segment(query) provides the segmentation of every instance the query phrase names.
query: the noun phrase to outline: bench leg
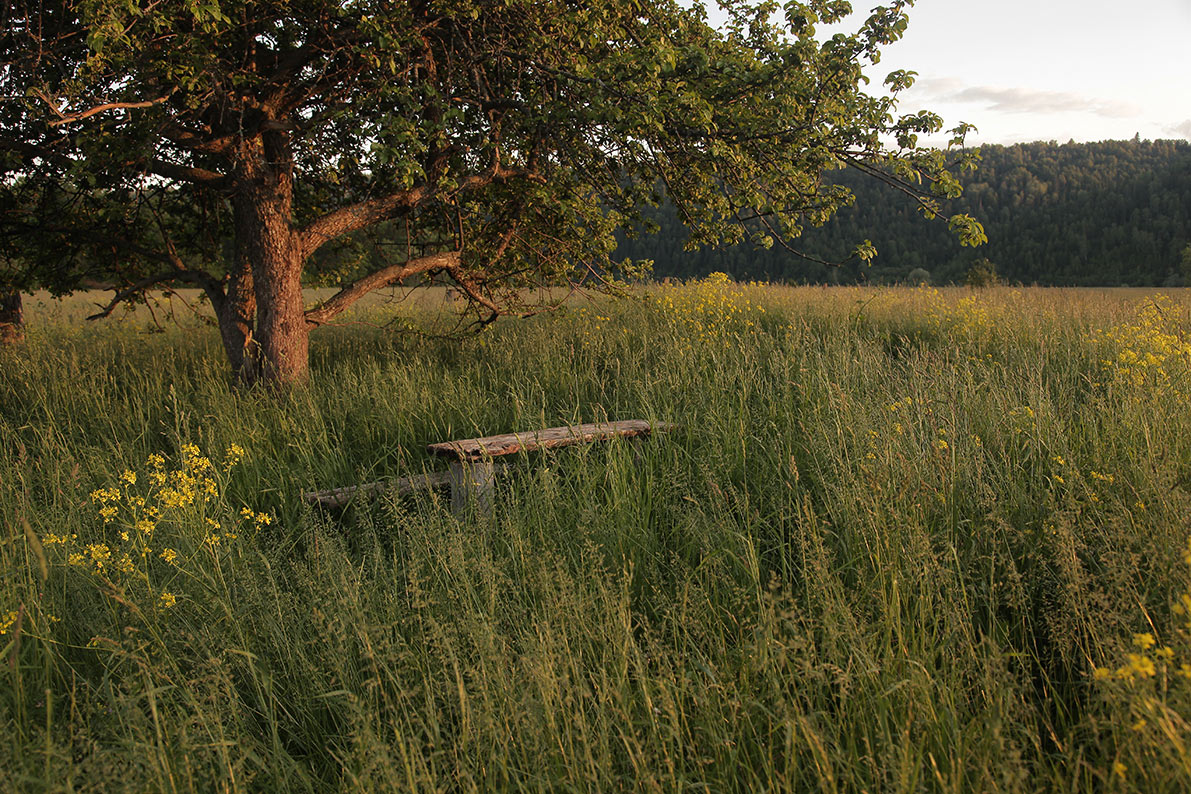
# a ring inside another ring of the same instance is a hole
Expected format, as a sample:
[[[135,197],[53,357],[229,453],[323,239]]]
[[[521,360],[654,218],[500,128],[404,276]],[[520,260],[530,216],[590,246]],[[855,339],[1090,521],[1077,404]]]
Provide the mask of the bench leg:
[[[492,511],[494,475],[495,466],[493,460],[479,460],[475,461],[451,461],[449,469],[449,479],[451,487],[451,509],[453,514],[462,519],[474,506],[477,516],[489,516]]]

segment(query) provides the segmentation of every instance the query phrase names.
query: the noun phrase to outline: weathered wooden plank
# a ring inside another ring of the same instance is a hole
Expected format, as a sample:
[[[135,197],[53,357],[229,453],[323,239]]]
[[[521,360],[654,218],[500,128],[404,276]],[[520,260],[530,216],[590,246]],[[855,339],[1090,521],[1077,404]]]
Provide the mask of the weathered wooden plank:
[[[450,472],[431,472],[429,473],[394,479],[303,494],[303,499],[309,503],[330,507],[337,507],[345,505],[354,499],[370,498],[391,492],[402,496],[418,490],[447,486],[451,481]]]
[[[433,454],[464,460],[475,460],[517,453],[523,451],[533,451],[617,438],[631,438],[674,429],[676,425],[668,423],[651,423],[646,420],[621,420],[623,421],[582,424],[575,426],[566,426],[430,444],[427,450]]]

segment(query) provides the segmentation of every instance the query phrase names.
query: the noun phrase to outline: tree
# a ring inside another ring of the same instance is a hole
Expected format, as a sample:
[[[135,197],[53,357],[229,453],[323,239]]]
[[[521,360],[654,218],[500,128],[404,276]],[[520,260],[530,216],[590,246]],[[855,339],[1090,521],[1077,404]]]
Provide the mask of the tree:
[[[306,376],[308,335],[370,291],[412,278],[450,280],[465,297],[475,323],[541,310],[522,287],[547,283],[614,285],[613,230],[643,225],[639,207],[658,203],[659,185],[678,208],[692,246],[747,240],[760,245],[785,244],[853,199],[850,190],[824,181],[823,172],[849,166],[912,195],[927,215],[960,190],[949,168],[970,166],[972,157],[917,148],[917,134],[940,130],[940,118],[927,112],[894,119],[896,93],[913,83],[913,73],[890,74],[888,97],[865,94],[862,66],[903,33],[909,0],[877,8],[856,34],[816,41],[815,24],[839,21],[851,8],[839,0],[788,2],[779,16],[773,4],[726,3],[731,20],[722,31],[708,25],[703,11],[665,0],[573,4],[532,0],[305,0],[215,0],[169,3],[92,0],[85,2],[15,2],[2,47],[0,143],[8,191],[18,182],[38,197],[4,229],[43,278],[98,281],[116,290],[110,307],[162,284],[200,286],[214,307],[228,359],[241,380],[299,381]],[[352,273],[337,294],[316,306],[304,307],[301,286],[320,253],[383,228],[393,256]],[[984,235],[973,219],[955,215],[950,224],[970,243]],[[63,251],[82,252],[66,265],[54,261]],[[876,253],[866,242],[857,255]]]
[[[980,258],[969,267],[965,279],[966,286],[977,288],[991,287],[1000,284],[1000,278],[995,264],[986,258]]]
[[[916,286],[929,285],[931,282],[931,276],[930,272],[923,268],[918,267],[911,270],[907,276],[907,283]]]

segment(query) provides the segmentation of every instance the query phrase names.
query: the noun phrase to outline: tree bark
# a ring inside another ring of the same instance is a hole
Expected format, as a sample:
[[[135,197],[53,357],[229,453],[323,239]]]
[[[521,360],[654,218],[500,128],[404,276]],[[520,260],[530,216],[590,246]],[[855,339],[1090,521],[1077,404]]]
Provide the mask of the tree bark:
[[[247,300],[229,301],[226,310],[240,313],[227,323],[221,322],[231,333],[233,346],[241,338],[239,377],[243,383],[261,379],[281,386],[303,382],[308,376],[308,326],[305,319],[300,277],[304,261],[301,237],[291,225],[293,187],[292,158],[288,141],[283,134],[267,134],[261,138],[244,142],[237,153],[236,188],[232,198],[235,228],[236,262],[252,268],[247,282],[234,285],[241,292],[251,287],[256,309],[255,340],[251,330],[244,328]],[[237,356],[229,350],[229,356],[235,368]],[[225,333],[225,347],[230,343]],[[229,299],[233,288],[229,283]]]
[[[227,282],[226,293],[215,307],[217,319],[224,348],[235,377],[239,383],[249,384],[255,381],[258,375],[258,359],[253,332],[256,306],[251,263],[239,263]]]
[[[10,292],[0,292],[0,344],[14,344],[24,341],[24,328],[23,319],[22,296],[18,290]]]

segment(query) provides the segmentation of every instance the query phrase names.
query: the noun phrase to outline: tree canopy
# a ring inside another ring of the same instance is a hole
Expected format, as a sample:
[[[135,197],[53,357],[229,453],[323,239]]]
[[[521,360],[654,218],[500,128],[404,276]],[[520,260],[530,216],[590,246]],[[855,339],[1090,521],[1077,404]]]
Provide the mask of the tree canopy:
[[[616,228],[647,225],[640,212],[665,193],[678,209],[693,246],[720,243],[787,244],[852,201],[852,189],[822,176],[848,166],[906,192],[927,215],[961,190],[950,169],[971,159],[916,146],[918,133],[939,131],[942,121],[930,112],[895,118],[896,93],[912,83],[912,73],[892,73],[882,93],[869,94],[863,69],[904,32],[909,1],[876,8],[855,33],[818,40],[815,26],[843,19],[852,8],[840,0],[776,3],[725,2],[729,23],[710,27],[704,11],[667,0],[619,0],[588,4],[510,0],[326,1],[237,0],[37,2],[10,3],[0,76],[0,157],[4,172],[3,244],[24,280],[68,289],[86,281],[114,289],[113,305],[156,285],[198,285],[212,301],[231,364],[242,379],[301,380],[306,374],[307,332],[330,321],[365,293],[409,278],[444,278],[465,295],[474,321],[537,311],[524,287],[539,284],[612,285]],[[313,308],[304,305],[300,286],[330,246],[351,246],[380,228],[389,256],[341,274],[341,291]],[[981,240],[982,228],[965,215],[950,223],[969,243]]]

